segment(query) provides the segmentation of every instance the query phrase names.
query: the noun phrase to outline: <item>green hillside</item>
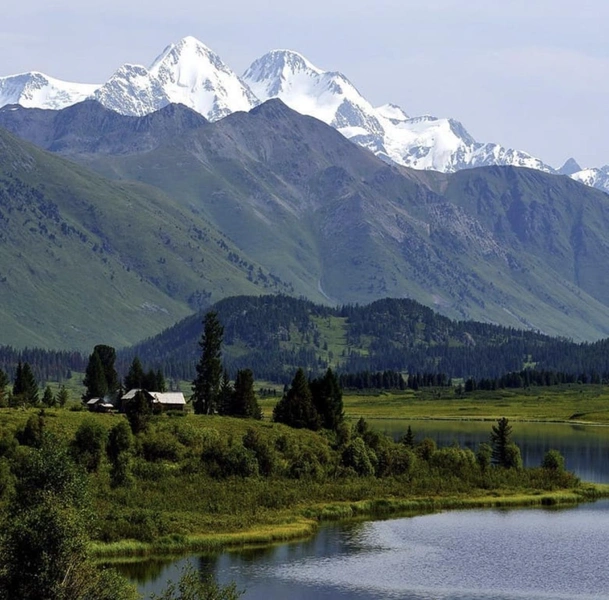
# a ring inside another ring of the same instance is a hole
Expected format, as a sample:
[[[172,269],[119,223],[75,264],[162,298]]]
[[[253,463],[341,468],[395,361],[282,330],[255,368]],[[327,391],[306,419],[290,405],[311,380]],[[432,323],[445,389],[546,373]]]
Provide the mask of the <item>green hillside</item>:
[[[135,183],[112,183],[75,164],[44,152],[0,130],[0,318],[1,342],[9,345],[89,349],[92,340],[100,340],[118,346],[128,345],[164,329],[178,320],[222,297],[239,293],[291,292],[291,288],[249,259],[202,217],[179,205],[158,189]]]
[[[389,370],[412,373],[440,373],[459,378],[493,378],[530,367],[579,375],[583,373],[609,376],[608,340],[591,344],[581,344],[532,332],[471,321],[453,321],[412,300],[384,299],[365,306],[351,305],[335,308],[285,296],[268,295],[257,297],[238,297],[221,300],[213,306],[224,328],[223,362],[234,375],[237,369],[252,368],[257,378],[288,382],[297,368],[302,367],[314,374],[331,367],[342,372],[380,371]],[[202,333],[202,315],[192,315],[159,335],[120,353],[120,361],[126,366],[135,354],[148,366],[161,367],[168,377],[192,381],[200,351],[198,343]]]

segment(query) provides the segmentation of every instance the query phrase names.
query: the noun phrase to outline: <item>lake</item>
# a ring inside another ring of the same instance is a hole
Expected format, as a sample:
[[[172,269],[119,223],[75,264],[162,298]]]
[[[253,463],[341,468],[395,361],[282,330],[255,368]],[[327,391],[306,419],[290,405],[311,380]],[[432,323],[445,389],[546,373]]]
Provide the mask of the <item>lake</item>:
[[[185,561],[191,561],[202,571],[216,575],[221,582],[236,581],[239,587],[246,590],[245,600],[268,600],[272,598],[358,600],[389,598],[418,600],[608,599],[609,592],[609,500],[567,509],[469,510],[371,522],[328,524],[313,539],[264,549],[225,553],[216,556],[181,559],[170,564],[152,561],[130,566],[128,572],[145,594],[160,591],[168,579],[177,579]],[[547,449],[556,448],[564,454],[568,467],[584,479],[609,483],[609,428],[573,425],[514,423],[514,441],[520,446],[525,464],[538,465]],[[487,441],[492,423],[428,421],[399,422],[371,421],[372,426],[398,438],[410,423],[417,438],[430,437],[442,446],[456,442],[473,449],[480,441]]]

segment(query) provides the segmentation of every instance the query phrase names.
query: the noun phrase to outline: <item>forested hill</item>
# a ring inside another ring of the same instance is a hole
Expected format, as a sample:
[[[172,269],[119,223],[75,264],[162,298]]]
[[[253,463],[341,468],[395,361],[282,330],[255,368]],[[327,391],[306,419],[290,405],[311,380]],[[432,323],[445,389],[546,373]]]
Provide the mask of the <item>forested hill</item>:
[[[576,344],[568,340],[549,337],[538,333],[471,321],[453,321],[412,300],[404,299],[384,299],[365,306],[351,305],[335,308],[317,305],[309,301],[280,295],[259,297],[243,296],[224,299],[213,306],[224,326],[224,362],[232,374],[239,368],[251,367],[258,378],[286,381],[299,366],[316,373],[330,366],[342,372],[393,370],[415,372],[444,373],[451,377],[496,377],[528,366],[574,374],[609,374],[609,340],[588,344]],[[136,354],[148,365],[162,368],[166,376],[191,380],[199,353],[198,342],[202,332],[202,314],[187,318],[159,335],[121,353],[124,363]]]

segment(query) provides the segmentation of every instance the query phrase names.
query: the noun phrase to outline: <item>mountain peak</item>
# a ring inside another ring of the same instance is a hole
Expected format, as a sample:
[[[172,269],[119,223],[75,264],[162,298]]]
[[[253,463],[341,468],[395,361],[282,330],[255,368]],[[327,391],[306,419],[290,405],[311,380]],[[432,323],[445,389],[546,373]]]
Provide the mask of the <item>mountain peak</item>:
[[[577,162],[572,156],[564,164],[557,172],[560,174],[570,176],[582,170],[581,166]]]

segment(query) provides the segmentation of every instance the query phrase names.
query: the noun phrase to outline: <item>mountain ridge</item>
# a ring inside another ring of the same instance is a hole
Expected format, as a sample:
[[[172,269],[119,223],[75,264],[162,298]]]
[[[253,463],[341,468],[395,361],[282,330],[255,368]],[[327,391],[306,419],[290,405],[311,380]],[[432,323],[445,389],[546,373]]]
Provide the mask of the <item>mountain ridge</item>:
[[[426,116],[409,118],[401,108],[389,104],[375,108],[361,95],[345,75],[336,71],[324,71],[315,66],[302,55],[291,50],[274,50],[255,60],[240,78],[209,48],[192,36],[188,36],[166,48],[148,68],[137,65],[122,65],[103,85],[73,84],[35,73],[0,78],[0,106],[17,103],[25,106],[60,109],[91,96],[117,112],[134,116],[149,114],[171,103],[181,103],[195,110],[212,122],[237,111],[248,111],[261,102],[279,97],[294,110],[318,118],[336,128],[348,138],[384,159],[417,169],[428,169],[450,172],[482,166],[509,165],[529,167],[552,173],[560,172],[530,154],[493,143],[477,143],[458,120]],[[585,184],[609,192],[609,166],[597,168],[587,168],[567,174]],[[33,92],[27,86],[39,89]]]

